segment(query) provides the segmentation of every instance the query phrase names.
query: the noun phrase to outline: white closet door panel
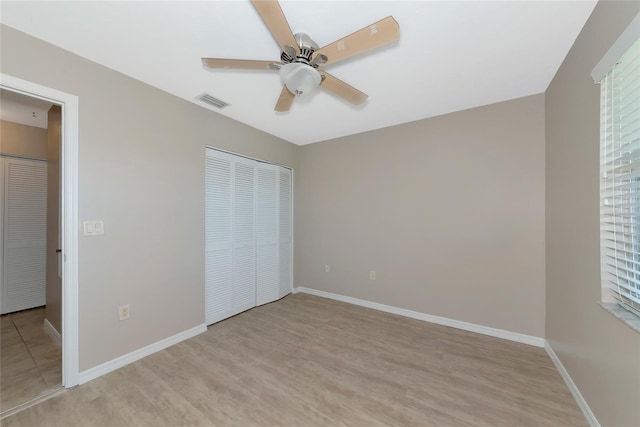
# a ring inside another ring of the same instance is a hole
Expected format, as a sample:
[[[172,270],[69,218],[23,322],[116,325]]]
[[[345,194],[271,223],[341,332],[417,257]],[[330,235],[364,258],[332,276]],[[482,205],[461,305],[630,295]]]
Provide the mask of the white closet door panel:
[[[286,169],[237,156],[207,149],[206,196],[206,316],[208,325],[261,304],[273,301],[291,292],[291,172]]]
[[[277,207],[278,199],[277,186],[278,172],[276,167],[270,167],[266,166],[259,166],[257,170],[257,191],[256,195],[257,201],[257,239],[258,245],[273,244],[278,242],[278,212]]]
[[[207,324],[214,323],[232,315],[232,194],[232,159],[225,156],[221,156],[211,150],[207,150],[205,178],[205,304],[205,318]]]
[[[255,198],[254,194],[255,182],[255,169],[253,165],[236,162],[234,176],[234,197],[233,216],[234,220],[233,229],[233,233],[234,245],[249,243],[255,245]]]
[[[16,248],[9,251],[6,257],[6,276],[7,286],[6,313],[42,306],[46,304],[46,282],[44,278],[46,274],[46,263],[42,261],[46,256],[46,252],[45,248]]]
[[[46,162],[14,159],[5,159],[4,176],[4,234],[3,269],[2,312],[6,313],[41,306],[46,303],[46,223],[47,183]]]
[[[47,198],[46,189],[46,163],[33,161],[10,159],[7,163],[7,187],[6,198],[7,218],[6,237],[9,247],[40,246],[46,239],[46,202]]]
[[[205,295],[206,321],[207,325],[220,321],[233,315],[232,304],[233,299],[232,290],[232,274],[231,251],[213,251],[206,254],[206,290]]]
[[[256,305],[262,305],[279,299],[279,291],[278,244],[270,244],[268,245],[258,246],[257,267],[258,274],[257,278],[256,295],[257,301]]]
[[[292,221],[291,208],[292,192],[291,171],[280,167],[279,174],[279,236],[282,241],[290,241],[292,234]]]
[[[249,309],[256,306],[256,292],[255,247],[251,245],[243,247],[238,247],[234,249],[233,267],[233,305],[232,309],[233,315]]]
[[[292,179],[290,170],[283,168],[279,168],[279,189],[278,193],[279,201],[278,205],[279,209],[279,274],[279,296],[280,298],[292,292],[292,230]]]
[[[238,158],[234,161],[234,193],[233,216],[233,257],[232,261],[233,269],[233,310],[235,314],[255,306],[256,297],[255,234],[255,167],[254,162],[248,159]]]
[[[292,292],[292,267],[291,263],[292,257],[292,245],[290,241],[285,243],[280,243],[279,248],[279,293],[278,298],[282,298]]]
[[[231,164],[230,160],[207,157],[206,164],[206,182],[205,223],[206,250],[231,250],[231,232],[232,231],[231,212]]]
[[[279,295],[278,245],[278,166],[268,165],[258,165],[257,172],[257,189],[256,194],[257,216],[257,283],[256,287],[257,305],[260,305],[277,300]]]

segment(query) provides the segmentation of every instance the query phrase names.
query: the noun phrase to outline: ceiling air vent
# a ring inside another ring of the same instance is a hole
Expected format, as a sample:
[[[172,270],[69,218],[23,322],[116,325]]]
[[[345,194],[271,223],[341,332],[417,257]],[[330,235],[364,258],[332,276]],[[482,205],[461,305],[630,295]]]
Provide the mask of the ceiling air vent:
[[[215,107],[219,109],[222,109],[228,106],[229,106],[229,104],[213,96],[206,93],[202,94],[196,98],[203,102]]]

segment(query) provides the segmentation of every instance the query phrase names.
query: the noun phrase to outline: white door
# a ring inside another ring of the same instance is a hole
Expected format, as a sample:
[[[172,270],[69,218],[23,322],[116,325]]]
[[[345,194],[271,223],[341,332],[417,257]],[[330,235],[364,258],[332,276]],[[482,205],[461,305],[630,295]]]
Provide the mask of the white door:
[[[257,279],[256,290],[257,306],[279,299],[279,257],[278,248],[279,244],[278,231],[278,166],[260,163],[257,168],[256,202],[257,240]]]
[[[256,306],[276,300],[291,292],[291,192],[291,170],[210,149],[206,149],[205,212],[205,316],[207,324],[211,324]]]
[[[3,203],[2,210],[3,237],[1,294],[2,298],[1,307],[2,314],[45,305],[46,301],[46,232],[47,210],[47,170],[45,161],[4,158],[2,172]]]
[[[207,149],[206,158],[205,186],[206,190],[205,205],[205,291],[206,323],[210,324],[231,316],[232,312],[232,165],[233,161],[230,157],[214,156],[215,152]]]
[[[233,243],[232,267],[233,273],[233,296],[232,307],[233,315],[256,306],[256,252],[255,229],[255,162],[249,159],[237,157],[234,162],[233,185],[234,190],[232,211],[233,215],[233,223],[232,227]]]
[[[292,179],[291,170],[280,167],[278,172],[279,178],[279,189],[278,193],[279,201],[279,281],[279,299],[292,292],[292,200]]]

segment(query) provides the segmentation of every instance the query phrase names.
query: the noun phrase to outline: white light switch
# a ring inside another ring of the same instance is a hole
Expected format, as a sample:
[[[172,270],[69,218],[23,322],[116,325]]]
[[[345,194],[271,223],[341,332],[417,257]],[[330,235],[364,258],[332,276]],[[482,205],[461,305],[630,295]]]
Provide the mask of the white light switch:
[[[104,226],[103,221],[99,220],[93,220],[91,221],[83,221],[83,227],[84,235],[87,236],[104,235]]]

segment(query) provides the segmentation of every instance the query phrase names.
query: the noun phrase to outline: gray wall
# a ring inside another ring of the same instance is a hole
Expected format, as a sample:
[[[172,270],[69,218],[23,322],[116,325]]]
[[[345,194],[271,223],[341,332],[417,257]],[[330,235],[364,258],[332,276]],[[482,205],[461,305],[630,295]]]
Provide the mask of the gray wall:
[[[296,258],[295,285],[331,292],[426,313],[541,337],[544,329],[544,96],[538,95],[301,147],[299,154],[295,196],[295,238]],[[369,280],[369,270],[376,270],[377,280]],[[331,264],[331,273],[325,273],[325,264]]]
[[[593,83],[589,73],[640,9],[640,2],[600,2],[597,6],[548,89],[546,97],[546,337],[603,426],[640,426],[640,335],[603,310],[598,304],[601,296],[599,245],[599,86]]]
[[[7,121],[0,121],[0,154],[5,154],[40,159],[47,159],[47,129],[40,128]]]
[[[296,146],[214,113],[5,26],[1,26],[2,72],[14,76],[79,96],[79,219],[104,219],[105,236],[80,237],[79,305],[80,361],[81,371],[193,327],[204,322],[204,147],[208,144],[292,167],[296,166]],[[118,306],[129,303],[132,317],[126,321],[118,321]]]

